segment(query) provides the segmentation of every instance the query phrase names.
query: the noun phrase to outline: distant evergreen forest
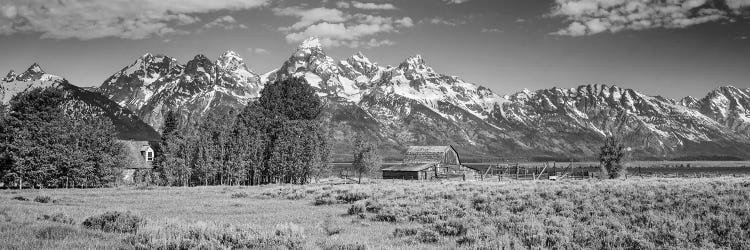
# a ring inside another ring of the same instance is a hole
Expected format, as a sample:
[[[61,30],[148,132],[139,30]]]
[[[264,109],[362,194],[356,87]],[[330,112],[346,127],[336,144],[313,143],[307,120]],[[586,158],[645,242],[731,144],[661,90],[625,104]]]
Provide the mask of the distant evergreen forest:
[[[312,88],[301,79],[294,78],[267,85],[261,92],[259,99],[250,103],[242,110],[227,109],[212,113],[198,121],[188,124],[181,124],[176,112],[169,112],[165,118],[160,145],[157,150],[152,170],[137,170],[135,178],[137,182],[175,186],[218,185],[255,185],[273,183],[286,183],[303,184],[330,173],[331,142],[327,124],[330,119],[322,116],[322,103]],[[113,125],[107,118],[92,116],[85,116],[64,108],[66,92],[49,87],[33,89],[14,96],[7,105],[0,106],[0,183],[7,188],[81,188],[114,186],[121,178],[121,170],[132,164],[128,151],[117,140]]]

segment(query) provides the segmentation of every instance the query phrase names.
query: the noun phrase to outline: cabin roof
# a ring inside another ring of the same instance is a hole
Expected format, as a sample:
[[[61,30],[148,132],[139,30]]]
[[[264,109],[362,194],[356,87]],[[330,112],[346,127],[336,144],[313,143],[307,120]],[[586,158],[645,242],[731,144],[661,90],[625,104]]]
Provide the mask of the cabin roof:
[[[148,145],[143,145],[145,146],[142,146],[140,151],[145,152],[149,150],[150,149],[152,148]]]
[[[453,148],[450,146],[410,146],[407,151],[404,157],[404,163],[420,163],[439,162],[443,160],[445,156],[445,153]]]
[[[401,171],[406,172],[410,172],[421,171],[425,169],[429,168],[435,165],[437,163],[406,163],[398,165],[392,166],[382,169],[382,171],[392,171],[399,172]]]

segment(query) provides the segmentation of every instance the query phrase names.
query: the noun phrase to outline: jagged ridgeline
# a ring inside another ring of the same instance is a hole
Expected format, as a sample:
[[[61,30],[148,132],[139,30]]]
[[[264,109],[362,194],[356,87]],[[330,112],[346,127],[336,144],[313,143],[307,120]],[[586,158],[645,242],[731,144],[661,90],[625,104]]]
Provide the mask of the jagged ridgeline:
[[[239,109],[258,97],[260,91],[268,82],[293,77],[303,77],[325,102],[325,112],[331,119],[337,159],[346,159],[351,156],[350,137],[359,132],[377,141],[386,157],[399,157],[407,145],[454,145],[464,159],[490,157],[533,157],[578,158],[595,156],[606,134],[624,137],[636,157],[669,158],[723,156],[746,158],[750,155],[750,90],[727,87],[717,89],[700,99],[689,97],[679,101],[645,94],[611,85],[585,85],[568,89],[556,88],[533,91],[526,90],[510,95],[501,96],[484,87],[466,82],[458,77],[441,74],[429,66],[421,56],[412,56],[396,66],[381,66],[371,61],[361,52],[338,62],[327,55],[316,39],[309,39],[301,44],[279,68],[264,74],[253,72],[235,52],[227,51],[214,62],[201,54],[184,64],[168,56],[146,54],[106,79],[97,91],[132,112],[157,130],[162,126],[164,115],[171,110],[176,111],[184,120],[195,121],[209,113],[228,108]],[[497,81],[502,83],[503,77],[499,74]]]
[[[63,90],[67,101],[63,104],[65,112],[77,115],[86,115],[101,116],[109,118],[115,127],[118,137],[122,139],[145,140],[152,140],[160,135],[150,126],[142,121],[131,111],[121,106],[97,92],[92,92],[76,86],[70,83],[65,79],[61,77],[45,73],[38,64],[34,63],[25,72],[18,74],[11,70],[0,82],[0,102],[7,104],[14,95],[25,92],[31,89],[39,87],[54,87]]]

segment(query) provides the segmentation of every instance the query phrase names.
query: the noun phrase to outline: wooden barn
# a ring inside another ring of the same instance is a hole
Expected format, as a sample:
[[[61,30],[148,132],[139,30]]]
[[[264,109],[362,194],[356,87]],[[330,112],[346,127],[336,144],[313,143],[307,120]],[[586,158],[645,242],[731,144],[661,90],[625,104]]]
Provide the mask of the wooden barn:
[[[449,178],[474,179],[475,170],[466,167],[461,164],[459,155],[453,147],[449,145],[447,146],[412,146],[408,148],[404,156],[403,164],[389,167],[382,169],[383,175],[383,179],[396,179],[419,180],[444,179]]]
[[[128,154],[127,159],[128,161],[126,166],[122,172],[122,181],[126,183],[132,183],[136,181],[135,177],[139,172],[146,171],[151,171],[153,167],[152,164],[155,156],[155,152],[151,146],[149,141],[120,140],[119,140],[127,152]]]

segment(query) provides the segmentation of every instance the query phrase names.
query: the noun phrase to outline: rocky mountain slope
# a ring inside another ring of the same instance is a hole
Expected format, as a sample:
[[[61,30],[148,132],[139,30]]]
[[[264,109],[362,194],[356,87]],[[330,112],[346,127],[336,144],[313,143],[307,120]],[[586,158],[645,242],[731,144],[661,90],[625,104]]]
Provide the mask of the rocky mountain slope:
[[[145,140],[151,140],[155,138],[159,138],[159,134],[129,110],[120,106],[106,97],[98,93],[85,90],[70,83],[64,78],[54,75],[45,73],[38,64],[35,63],[22,73],[18,74],[11,70],[0,82],[0,102],[7,104],[14,95],[21,93],[33,88],[40,87],[54,87],[62,89],[66,94],[67,101],[64,108],[67,111],[75,111],[76,114],[101,116],[109,118],[115,127],[118,137],[122,139]]]
[[[702,155],[707,156],[722,155],[750,157],[750,132],[748,128],[750,101],[750,91],[729,87],[714,90],[702,99],[688,98],[678,101],[656,96],[647,96],[634,90],[605,85],[586,85],[568,89],[553,88],[534,91],[525,90],[508,96],[501,96],[484,87],[466,82],[459,78],[438,73],[419,55],[410,57],[395,67],[382,67],[360,52],[339,62],[328,56],[315,38],[301,44],[287,60],[276,70],[261,75],[251,72],[236,53],[226,52],[213,62],[200,55],[183,65],[172,58],[147,54],[115,74],[104,82],[99,91],[121,105],[127,107],[158,129],[167,110],[176,110],[186,119],[192,119],[221,108],[239,108],[255,98],[266,83],[292,77],[303,77],[326,101],[326,111],[331,115],[337,153],[342,159],[349,155],[349,138],[355,133],[364,133],[378,141],[386,155],[398,157],[407,145],[452,144],[468,158],[521,156],[586,157],[594,156],[605,135],[614,135],[624,137],[636,156],[662,158]]]
[[[257,96],[262,88],[259,75],[248,70],[243,61],[235,52],[229,51],[219,57],[217,61],[213,62],[203,55],[198,55],[184,65],[178,63],[176,59],[161,55],[146,54],[139,58],[133,63],[117,72],[103,83],[98,91],[119,104],[133,111],[146,122],[159,130],[163,123],[163,116],[170,110],[177,111],[186,120],[196,120],[209,111],[223,108],[244,106],[249,101]]]

